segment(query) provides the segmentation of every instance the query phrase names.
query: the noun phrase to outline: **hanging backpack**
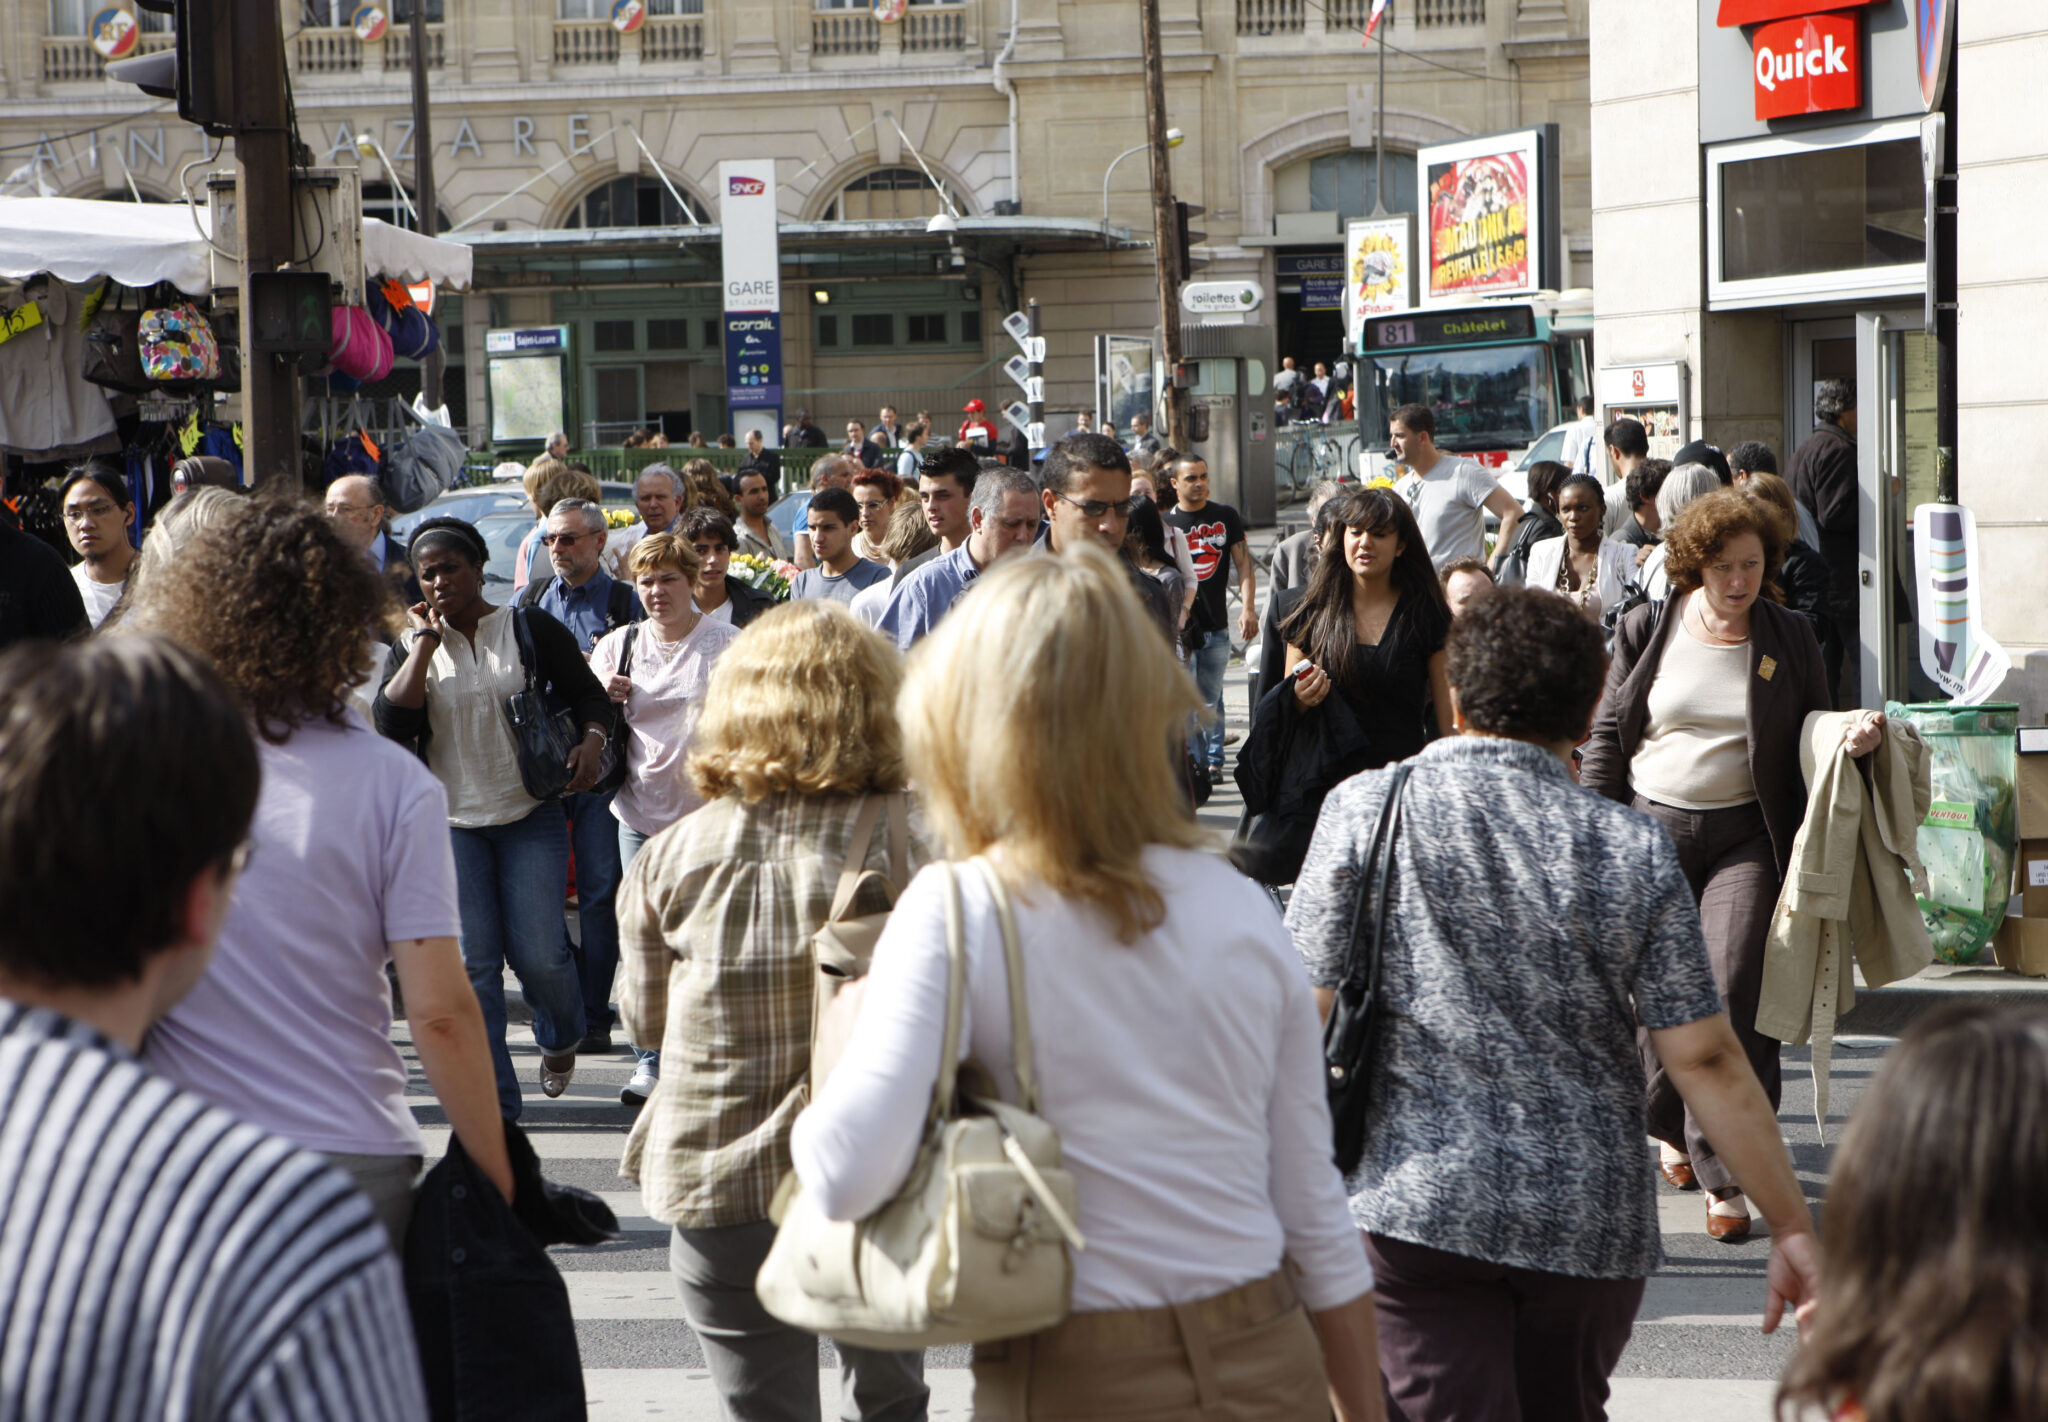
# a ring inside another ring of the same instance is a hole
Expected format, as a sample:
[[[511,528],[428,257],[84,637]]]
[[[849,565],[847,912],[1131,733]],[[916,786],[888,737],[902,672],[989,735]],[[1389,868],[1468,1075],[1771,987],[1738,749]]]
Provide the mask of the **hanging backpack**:
[[[420,428],[385,453],[380,480],[387,496],[387,504],[395,513],[410,513],[418,510],[461,481],[467,457],[466,445],[449,427],[423,420]]]

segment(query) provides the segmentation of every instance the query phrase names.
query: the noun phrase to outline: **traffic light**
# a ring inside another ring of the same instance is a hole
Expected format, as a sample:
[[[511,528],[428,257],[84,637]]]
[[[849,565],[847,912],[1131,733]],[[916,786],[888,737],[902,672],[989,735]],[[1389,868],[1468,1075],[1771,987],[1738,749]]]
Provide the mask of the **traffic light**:
[[[1207,231],[1191,230],[1189,226],[1190,218],[1203,215],[1207,211],[1204,207],[1187,203],[1176,199],[1174,203],[1177,234],[1178,278],[1183,283],[1191,279],[1193,267],[1191,248],[1194,243],[1206,241]]]
[[[111,63],[106,67],[110,78],[135,85],[151,96],[176,99],[179,116],[213,136],[230,136],[242,129],[281,127],[284,115],[254,113],[260,105],[246,101],[240,114],[236,108],[235,65],[239,42],[256,40],[262,20],[256,13],[261,0],[136,0],[147,11],[174,15],[175,48]]]

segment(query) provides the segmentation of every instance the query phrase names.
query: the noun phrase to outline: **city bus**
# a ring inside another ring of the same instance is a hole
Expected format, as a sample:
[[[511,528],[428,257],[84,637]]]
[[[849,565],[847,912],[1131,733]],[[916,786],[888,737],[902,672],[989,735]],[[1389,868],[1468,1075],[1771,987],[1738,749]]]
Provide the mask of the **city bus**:
[[[1437,447],[1497,467],[1514,463],[1544,436],[1574,418],[1577,397],[1591,392],[1591,293],[1491,301],[1456,307],[1436,307],[1367,318],[1361,326],[1354,377],[1361,440],[1367,449],[1387,451],[1389,419],[1395,408],[1412,403],[1427,405],[1435,414]]]

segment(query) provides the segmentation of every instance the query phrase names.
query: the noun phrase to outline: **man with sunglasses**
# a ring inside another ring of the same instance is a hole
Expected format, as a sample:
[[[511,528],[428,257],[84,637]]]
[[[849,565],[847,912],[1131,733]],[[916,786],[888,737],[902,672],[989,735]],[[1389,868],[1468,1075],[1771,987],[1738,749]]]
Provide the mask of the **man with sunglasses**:
[[[1051,447],[1044,461],[1041,501],[1047,522],[1040,540],[1053,554],[1086,541],[1094,541],[1121,557],[1132,506],[1131,469],[1128,456],[1115,439],[1097,432],[1067,435]],[[1133,588],[1170,640],[1177,620],[1176,600],[1162,584],[1144,574],[1125,558]]]
[[[611,792],[588,791],[564,796],[575,865],[580,942],[571,940],[570,950],[577,963],[585,1015],[584,1034],[576,1050],[583,1055],[612,1051],[610,995],[618,957],[615,894],[623,875]],[[573,497],[554,504],[542,537],[555,576],[530,583],[520,597],[520,606],[537,606],[568,628],[586,660],[605,633],[645,617],[631,584],[609,577],[602,565],[608,525],[601,505]]]

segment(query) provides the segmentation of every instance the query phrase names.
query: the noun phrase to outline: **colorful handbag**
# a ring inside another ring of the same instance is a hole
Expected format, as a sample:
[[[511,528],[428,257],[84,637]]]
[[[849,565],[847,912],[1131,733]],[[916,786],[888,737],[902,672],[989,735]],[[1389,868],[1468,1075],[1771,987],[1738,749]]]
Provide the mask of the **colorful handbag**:
[[[143,310],[137,322],[137,338],[143,370],[152,382],[173,383],[213,380],[221,374],[221,357],[218,342],[208,321],[188,302],[181,302]]]

